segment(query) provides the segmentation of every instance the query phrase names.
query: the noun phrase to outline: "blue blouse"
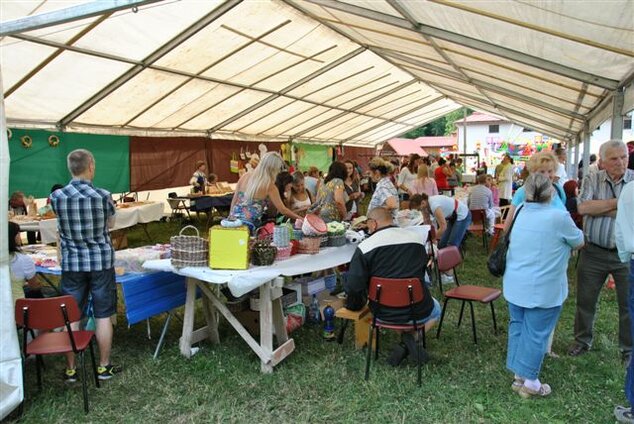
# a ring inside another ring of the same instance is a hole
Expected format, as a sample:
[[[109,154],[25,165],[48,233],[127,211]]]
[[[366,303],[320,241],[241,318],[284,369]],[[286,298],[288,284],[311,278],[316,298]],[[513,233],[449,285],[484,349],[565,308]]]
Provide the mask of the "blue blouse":
[[[568,294],[567,270],[571,249],[579,246],[584,242],[583,232],[577,228],[567,211],[558,209],[549,204],[532,203],[526,203],[519,212],[514,226],[511,231],[506,268],[503,280],[503,289],[505,300],[523,308],[549,308],[562,305]]]

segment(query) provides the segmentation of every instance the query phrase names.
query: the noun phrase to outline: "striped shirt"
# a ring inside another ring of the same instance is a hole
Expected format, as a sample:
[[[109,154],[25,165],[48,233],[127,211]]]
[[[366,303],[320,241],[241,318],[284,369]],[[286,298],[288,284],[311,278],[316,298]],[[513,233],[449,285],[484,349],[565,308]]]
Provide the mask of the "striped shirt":
[[[597,173],[593,173],[586,176],[583,181],[581,193],[579,197],[579,204],[591,200],[607,200],[619,197],[624,185],[634,180],[634,171],[630,170],[626,170],[625,174],[619,181],[615,182],[610,179],[605,170],[602,170]],[[584,215],[584,233],[587,241],[591,243],[607,249],[613,249],[616,247],[615,240],[615,218],[607,216],[596,216]]]
[[[108,226],[108,219],[115,215],[115,207],[109,192],[99,188],[95,188],[90,181],[85,180],[73,179],[67,186],[54,192],[51,196],[51,205],[58,217],[58,228],[61,240],[62,262],[62,271],[71,272],[86,272],[106,270],[111,269],[114,265],[114,251],[111,241]]]
[[[470,210],[485,210],[493,208],[493,196],[492,192],[489,188],[484,185],[479,184],[473,187],[469,193],[468,201],[468,205]]]
[[[395,186],[391,181],[389,177],[384,177],[378,182],[375,190],[368,207],[368,212],[373,209],[379,207],[384,207],[387,201],[391,197],[396,198],[398,206],[398,195],[397,190]],[[398,211],[398,207],[392,211],[393,218],[395,218]]]

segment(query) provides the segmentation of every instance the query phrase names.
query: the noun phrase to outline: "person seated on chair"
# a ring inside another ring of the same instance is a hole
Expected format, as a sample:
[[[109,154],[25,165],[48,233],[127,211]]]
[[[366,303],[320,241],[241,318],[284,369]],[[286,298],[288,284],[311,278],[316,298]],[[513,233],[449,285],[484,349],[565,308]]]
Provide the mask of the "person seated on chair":
[[[42,298],[41,285],[36,274],[35,265],[32,258],[22,253],[20,247],[22,243],[20,235],[20,228],[18,224],[10,221],[8,223],[9,236],[8,239],[8,247],[10,262],[10,278],[13,297],[13,301],[24,297],[31,298]]]
[[[493,203],[493,195],[491,190],[487,187],[487,183],[492,179],[490,175],[482,174],[477,177],[477,185],[471,188],[468,198],[468,206],[470,210],[484,210],[486,215],[487,223],[487,228],[489,235],[493,235],[495,219],[495,213]]]
[[[361,310],[367,302],[369,284],[371,277],[396,278],[418,278],[423,288],[423,301],[414,307],[414,314],[418,323],[427,331],[437,322],[441,313],[441,305],[433,298],[425,283],[425,265],[427,261],[425,242],[416,232],[394,226],[391,211],[383,207],[376,207],[369,212],[367,223],[371,236],[359,244],[352,258],[344,287],[347,294],[346,307],[351,310]],[[416,341],[414,332],[402,332],[401,343],[396,345],[388,360],[391,365],[398,366],[408,354],[416,357]],[[371,302],[369,307],[378,319],[389,322],[402,323],[410,322],[410,308],[379,308]],[[426,361],[426,353],[422,351],[422,356],[413,360]]]

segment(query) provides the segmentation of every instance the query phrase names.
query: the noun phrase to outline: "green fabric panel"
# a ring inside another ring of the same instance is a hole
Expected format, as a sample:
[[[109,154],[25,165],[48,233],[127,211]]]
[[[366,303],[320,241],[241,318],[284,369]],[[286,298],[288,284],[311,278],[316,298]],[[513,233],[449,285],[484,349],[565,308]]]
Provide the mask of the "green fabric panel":
[[[95,185],[114,193],[129,191],[130,184],[129,159],[129,139],[125,136],[94,135],[88,134],[64,133],[56,133],[39,130],[30,130],[12,129],[12,136],[9,142],[9,150],[11,159],[9,189],[11,193],[18,190],[38,198],[48,197],[51,187],[55,184],[66,184],[71,178],[67,168],[66,157],[71,151],[81,148],[91,151],[95,158],[96,166]],[[27,149],[22,146],[20,138],[26,134],[33,139],[32,147]],[[59,147],[51,147],[48,142],[48,137],[54,134],[60,138]]]
[[[329,154],[329,150],[333,146],[311,144],[293,143],[293,148],[297,148],[297,152],[296,157],[299,163],[299,169],[302,171],[308,170],[309,166],[314,166],[323,172],[327,172],[329,167],[332,162],[332,158]]]

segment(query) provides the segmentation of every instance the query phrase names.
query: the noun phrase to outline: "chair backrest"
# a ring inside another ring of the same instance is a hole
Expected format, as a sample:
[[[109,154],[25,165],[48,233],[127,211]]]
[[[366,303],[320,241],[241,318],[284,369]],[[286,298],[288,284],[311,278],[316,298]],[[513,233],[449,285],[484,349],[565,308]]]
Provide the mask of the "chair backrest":
[[[176,199],[168,198],[167,201],[171,209],[177,209],[179,206],[180,201]]]
[[[407,278],[397,279],[377,277],[372,277],[370,281],[369,293],[368,297],[370,301],[375,302],[383,306],[397,308],[407,307],[414,303],[419,303],[423,301],[424,297],[424,293],[421,281],[417,278]]]
[[[64,296],[38,299],[25,298],[16,300],[15,307],[15,317],[16,323],[20,326],[25,326],[31,329],[42,330],[50,330],[65,326],[65,319],[62,310],[62,305],[65,305],[69,321],[73,322],[81,320],[81,313],[74,298],[68,295]],[[26,308],[28,318],[28,323],[24,323],[25,317],[24,308]]]
[[[510,209],[511,206],[510,205],[500,206],[500,218],[502,223],[504,223],[508,217],[508,216]]]
[[[438,269],[442,272],[450,271],[462,263],[463,259],[459,250],[457,246],[448,246],[442,249],[438,249],[437,254],[437,259]]]
[[[486,215],[486,211],[483,209],[471,209],[470,211],[472,215],[472,223],[475,224],[486,226],[487,222]]]
[[[178,197],[177,193],[175,192],[171,192],[169,193],[168,194],[168,198],[174,198]]]

